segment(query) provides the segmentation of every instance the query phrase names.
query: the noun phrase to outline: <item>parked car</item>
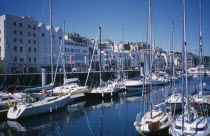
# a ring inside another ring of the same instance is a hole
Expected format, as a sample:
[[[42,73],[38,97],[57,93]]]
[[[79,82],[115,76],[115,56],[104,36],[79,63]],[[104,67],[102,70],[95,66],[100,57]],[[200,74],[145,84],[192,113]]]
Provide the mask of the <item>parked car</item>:
[[[72,72],[79,72],[79,69],[77,68],[72,68]]]

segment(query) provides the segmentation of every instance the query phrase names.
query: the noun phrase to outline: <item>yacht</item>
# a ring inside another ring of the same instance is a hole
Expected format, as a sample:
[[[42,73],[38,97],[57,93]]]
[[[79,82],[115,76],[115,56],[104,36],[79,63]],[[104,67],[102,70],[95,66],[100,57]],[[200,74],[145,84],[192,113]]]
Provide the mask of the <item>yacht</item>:
[[[47,94],[37,93],[31,93],[27,95],[26,101],[20,102],[15,103],[14,106],[10,107],[7,114],[7,118],[10,119],[16,120],[17,119],[29,117],[45,113],[49,112],[53,112],[53,111],[63,107],[64,106],[69,102],[69,96],[71,95],[53,96],[49,95],[51,94],[45,93]],[[49,89],[53,87],[52,85],[47,85],[49,86],[26,89],[25,92],[31,92],[44,89]]]
[[[210,127],[209,122],[210,122],[209,118],[202,116],[197,115],[195,112],[194,108],[191,107],[190,113],[186,113],[186,111],[184,115],[179,115],[176,119],[172,124],[169,129],[169,134],[173,135],[174,136],[190,135],[191,136],[206,136],[210,134]]]
[[[108,82],[108,83],[104,85],[100,85],[100,86],[96,88],[91,89],[90,88],[88,92],[84,92],[85,96],[86,97],[101,98],[111,97],[116,96],[119,92],[120,89],[117,85],[110,82]]]
[[[203,77],[204,75],[205,77],[206,73],[204,69],[204,65],[199,66],[201,67],[198,66],[194,68],[190,68],[187,70],[189,74],[196,75],[200,74],[199,71],[199,69],[202,69],[202,73],[201,73]]]
[[[133,91],[141,89],[143,86],[144,84],[145,86],[149,84],[146,80],[145,84],[143,81],[143,77],[139,76],[138,76],[136,77],[135,77],[131,80],[127,80],[125,83],[125,88],[129,91]]]
[[[134,121],[134,125],[139,134],[143,134],[150,133],[163,130],[169,128],[170,125],[172,121],[171,117],[171,113],[169,112],[164,112],[159,108],[161,107],[157,106],[154,105],[151,111],[149,111],[143,116],[141,120],[138,118],[140,118],[140,114],[137,115],[137,118],[135,122]]]
[[[64,80],[64,84],[61,86],[55,87],[53,90],[54,93],[59,94],[61,93],[66,94],[71,94],[71,95],[83,93],[88,91],[87,86],[79,86],[76,82],[80,80],[77,78],[69,78],[71,79],[66,79]]]
[[[111,97],[116,96],[119,92],[120,89],[118,85],[113,83],[114,82],[109,82],[105,84],[102,84],[101,66],[101,26],[99,26],[99,32],[100,38],[99,43],[100,41],[99,46],[99,58],[100,56],[99,61],[99,66],[100,82],[99,87],[91,89],[90,88],[88,92],[84,92],[86,98],[87,97],[100,98]],[[89,75],[90,69],[88,72],[88,74],[85,85],[87,84],[87,82]],[[89,70],[90,68],[91,69],[92,62],[94,54],[93,56],[92,54],[92,57],[90,66]],[[95,45],[94,47],[94,52],[95,50]]]

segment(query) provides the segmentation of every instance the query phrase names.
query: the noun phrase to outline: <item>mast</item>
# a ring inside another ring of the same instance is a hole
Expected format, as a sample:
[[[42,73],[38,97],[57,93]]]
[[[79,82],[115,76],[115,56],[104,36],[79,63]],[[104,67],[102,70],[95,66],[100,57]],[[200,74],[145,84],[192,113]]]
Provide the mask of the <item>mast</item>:
[[[199,78],[200,90],[202,96],[203,94],[203,90],[202,75],[202,66],[201,68],[202,60],[202,0],[200,0],[200,27],[199,42],[199,68],[198,66],[199,70],[198,68],[199,72]]]
[[[7,76],[6,67],[6,46],[7,48],[6,43],[7,43],[6,34],[6,24],[4,19],[4,40],[5,38],[4,42],[4,46],[5,44],[4,49],[4,81],[5,83],[4,92],[6,92],[7,87],[6,89],[6,82],[7,78],[6,74]]]
[[[52,40],[52,0],[49,1],[50,7],[50,41],[51,47],[50,45],[51,49],[51,78],[53,84],[53,70],[54,72],[53,67],[53,51],[52,47],[53,49]]]
[[[152,90],[152,30],[151,15],[151,0],[149,0],[149,16],[148,20],[149,18],[148,22],[149,24],[148,29],[149,33],[148,31],[149,44],[147,45],[150,45],[150,92],[149,96],[150,104],[150,110],[151,110],[150,114],[150,118],[154,118],[152,116],[152,104],[151,95],[150,97]]]
[[[186,35],[186,13],[185,0],[184,1],[184,19],[183,17],[184,21],[184,25],[183,28],[184,26],[184,31],[183,35],[184,39],[184,54],[185,56],[184,57],[185,61],[184,59],[185,66],[184,64],[185,68],[184,66],[185,70],[185,80],[186,78],[185,86],[186,96],[187,100],[186,103],[186,107],[188,110],[188,122],[190,122],[190,114],[189,116],[190,108],[189,100],[188,91],[188,80],[187,76],[188,78],[187,67],[187,50]]]
[[[184,94],[185,94],[184,92],[186,91],[186,98],[187,96],[186,109],[187,107],[189,111],[188,105],[189,105],[188,95],[187,94],[188,94],[187,91],[188,93],[187,89],[187,72],[185,73],[186,67],[187,69],[186,63],[185,65],[186,61],[186,15],[185,11],[186,13],[185,8],[185,0],[183,0],[183,38],[182,53],[182,133],[184,130],[184,109],[185,111],[184,106]],[[186,82],[184,82],[184,73],[185,75],[186,73]],[[188,122],[189,120],[189,115],[188,117]],[[185,87],[186,85],[186,89]]]
[[[174,53],[173,49],[174,39],[174,22],[172,22],[172,37],[171,44],[169,41],[170,45],[170,87],[172,92],[175,93],[173,90],[174,85],[175,87],[175,81],[171,78],[174,77],[174,70],[175,72],[173,60],[174,60]]]
[[[124,62],[124,60],[122,60],[124,54],[122,53],[122,56],[120,59],[121,68],[121,72],[123,72]],[[122,38],[121,36],[122,40],[121,38],[122,42],[121,40],[122,47],[124,46],[124,40],[123,27],[121,27],[121,34]],[[124,49],[122,48],[122,52],[123,52],[124,52]]]
[[[63,49],[62,47],[63,53],[63,61],[64,75],[64,84],[66,79],[66,75],[65,66],[66,66],[65,63],[65,52],[64,48],[65,50],[64,44],[65,46],[65,19],[64,21],[64,26],[63,30],[64,28],[63,33],[63,43],[62,41],[63,45]]]
[[[99,62],[100,60],[99,64],[100,76],[100,87],[102,85],[102,81],[101,68],[102,64],[101,66],[101,26],[99,26],[99,34],[100,32],[99,39],[99,47],[100,45],[99,50],[100,50],[99,53],[100,57],[99,55]]]
[[[121,38],[121,43],[124,44],[124,38],[123,27],[121,25],[121,36],[122,40]]]
[[[172,22],[172,63],[171,61],[172,65],[172,77],[176,76],[175,75],[175,71],[174,62],[174,22]],[[173,87],[175,87],[175,80],[174,82],[175,78],[173,81]]]

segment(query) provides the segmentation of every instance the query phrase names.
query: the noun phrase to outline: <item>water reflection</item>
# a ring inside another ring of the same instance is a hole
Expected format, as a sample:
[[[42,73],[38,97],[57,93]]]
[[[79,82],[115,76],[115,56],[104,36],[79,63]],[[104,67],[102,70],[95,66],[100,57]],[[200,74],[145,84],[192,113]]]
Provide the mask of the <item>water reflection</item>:
[[[133,125],[134,121],[136,120],[136,116],[139,112],[143,110],[141,106],[143,99],[145,100],[143,104],[148,108],[144,110],[147,111],[149,107],[148,105],[149,103],[148,95],[150,95],[154,104],[162,102],[167,96],[170,92],[169,84],[165,86],[161,86],[153,87],[153,92],[145,94],[145,98],[141,97],[141,92],[133,92],[121,93],[119,97],[114,99],[110,99],[100,100],[101,99],[93,100],[83,100],[79,102],[67,105],[66,107],[54,113],[44,115],[26,119],[15,121],[10,120],[6,120],[0,123],[0,135],[5,136],[12,135],[10,136],[24,135],[28,136],[30,135],[34,136],[35,135],[40,136],[63,135],[67,136],[72,135],[88,136],[87,135],[93,136],[112,135],[128,136],[126,135],[138,135]],[[195,81],[192,79],[189,83],[189,91],[194,87]],[[176,85],[177,89],[182,89],[179,81]],[[208,86],[209,79],[208,77],[207,84]]]
[[[55,113],[38,116],[31,118],[24,119],[16,121],[10,120],[5,121],[0,123],[1,133],[2,136],[11,135],[67,135],[78,134],[99,135],[101,136],[107,134],[108,131],[111,135],[113,132],[108,127],[111,122],[110,128],[116,123],[124,128],[119,130],[123,131],[125,128],[126,130],[128,114],[126,113],[128,109],[128,105],[133,102],[138,103],[142,102],[141,92],[137,91],[135,92],[129,92],[120,94],[119,98],[113,99],[112,98],[103,100],[98,99],[94,100],[82,101],[77,103],[71,104]],[[73,130],[75,124],[81,127]],[[79,132],[79,128],[83,128],[84,133],[81,132]],[[115,123],[112,122],[112,118],[117,121]],[[119,119],[124,121],[123,123],[119,123]],[[157,90],[161,89],[163,88],[159,86]],[[115,116],[118,119],[114,119]],[[159,90],[155,93],[160,92]]]

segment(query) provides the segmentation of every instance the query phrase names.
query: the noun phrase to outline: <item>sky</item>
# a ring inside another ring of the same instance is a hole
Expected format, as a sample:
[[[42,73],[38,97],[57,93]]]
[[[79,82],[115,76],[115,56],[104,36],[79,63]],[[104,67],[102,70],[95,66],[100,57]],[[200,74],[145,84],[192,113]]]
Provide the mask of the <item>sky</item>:
[[[96,39],[99,25],[102,25],[102,39],[110,39],[116,43],[121,42],[121,29],[123,26],[124,42],[133,42],[146,41],[148,18],[148,0],[53,0],[53,26],[58,27],[63,27],[64,19],[66,23],[66,32],[75,32],[90,39]],[[182,0],[152,0],[152,31],[154,44],[160,47],[167,51],[170,51],[171,31],[172,21],[175,25],[174,50],[177,51],[181,51],[183,38],[182,39],[183,27],[183,15]],[[0,0],[0,15],[7,14],[17,16],[27,16],[30,14],[34,19],[47,25],[50,25],[49,0]],[[198,48],[199,42],[199,0],[186,0],[186,21],[187,45],[190,52],[197,53],[194,50]],[[210,56],[209,48],[210,38],[210,16],[207,14],[210,13],[210,0],[203,0],[202,20],[203,22],[203,47],[204,51],[203,54]]]

